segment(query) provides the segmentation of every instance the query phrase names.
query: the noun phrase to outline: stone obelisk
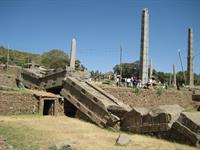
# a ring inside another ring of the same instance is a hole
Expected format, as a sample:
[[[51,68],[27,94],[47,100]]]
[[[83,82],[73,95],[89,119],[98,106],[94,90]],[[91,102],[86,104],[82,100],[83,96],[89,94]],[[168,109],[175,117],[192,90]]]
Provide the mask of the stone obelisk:
[[[76,55],[76,40],[77,39],[73,38],[71,44],[71,48],[70,61],[70,68],[75,69],[75,65]]]
[[[173,64],[173,86],[176,87],[176,75],[175,64]]]
[[[150,62],[149,67],[149,78],[151,78],[153,73],[153,66],[152,59],[150,59],[149,64]]]
[[[140,76],[141,82],[143,85],[147,83],[148,81],[148,39],[149,41],[148,37],[149,23],[149,18],[148,9],[146,8],[144,8],[142,12],[141,29],[141,37],[140,54]]]
[[[188,31],[188,49],[187,64],[187,84],[190,86],[194,86],[194,81],[193,66],[193,33],[192,28],[189,28]]]

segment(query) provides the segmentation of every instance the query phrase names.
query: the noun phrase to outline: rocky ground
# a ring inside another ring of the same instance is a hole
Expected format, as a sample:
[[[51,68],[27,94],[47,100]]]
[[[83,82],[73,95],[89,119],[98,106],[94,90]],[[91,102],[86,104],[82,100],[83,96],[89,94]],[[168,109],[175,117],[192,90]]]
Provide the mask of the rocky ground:
[[[9,67],[9,69],[7,70],[3,68],[5,67],[0,65],[0,86],[5,86],[10,87],[14,88],[12,87],[17,87],[16,83],[16,79],[15,81],[17,75],[18,69],[19,68],[15,66]]]
[[[7,143],[5,139],[4,138],[0,136],[0,150],[13,150],[13,147]]]

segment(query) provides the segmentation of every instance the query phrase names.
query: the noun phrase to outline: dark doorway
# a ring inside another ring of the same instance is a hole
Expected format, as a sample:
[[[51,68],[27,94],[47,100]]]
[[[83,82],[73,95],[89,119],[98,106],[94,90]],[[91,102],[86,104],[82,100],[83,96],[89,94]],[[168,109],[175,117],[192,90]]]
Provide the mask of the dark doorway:
[[[44,100],[44,106],[43,111],[43,115],[54,115],[55,107],[55,101],[53,100]]]
[[[71,117],[75,117],[75,116],[77,109],[75,106],[65,99],[64,102],[64,114],[67,116]]]

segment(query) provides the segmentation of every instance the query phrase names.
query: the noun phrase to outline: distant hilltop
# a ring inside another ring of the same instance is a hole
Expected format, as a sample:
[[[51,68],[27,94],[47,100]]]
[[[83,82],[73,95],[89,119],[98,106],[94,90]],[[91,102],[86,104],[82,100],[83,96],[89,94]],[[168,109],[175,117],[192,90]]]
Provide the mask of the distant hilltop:
[[[22,66],[22,67],[26,64],[32,62],[34,62],[46,68],[51,68],[53,69],[61,67],[62,68],[66,66],[66,65],[69,66],[69,62],[70,60],[69,56],[65,51],[57,49],[53,49],[48,51],[48,52],[42,54],[42,55],[30,53],[31,52],[23,52],[19,50],[9,49],[2,46],[0,48],[0,64],[6,64],[8,60],[9,65],[13,65]],[[85,69],[85,68],[78,59],[77,61],[76,59],[76,69],[81,70]]]

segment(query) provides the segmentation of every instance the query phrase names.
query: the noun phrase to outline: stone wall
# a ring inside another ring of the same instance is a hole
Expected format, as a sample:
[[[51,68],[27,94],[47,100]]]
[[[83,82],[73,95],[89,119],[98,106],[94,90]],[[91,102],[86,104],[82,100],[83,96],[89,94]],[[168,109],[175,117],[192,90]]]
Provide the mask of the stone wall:
[[[37,105],[38,100],[30,93],[11,92],[0,92],[0,115],[5,114],[11,114],[28,113],[33,113],[33,111],[37,112],[38,110],[38,103]]]
[[[0,95],[0,115],[5,115],[20,114],[20,113],[24,114],[28,113],[26,114],[34,113],[32,112],[38,113],[39,104],[39,100],[30,92],[31,93],[19,92],[2,92],[1,90]],[[59,101],[57,105],[57,115],[64,115],[64,105],[62,101]]]

